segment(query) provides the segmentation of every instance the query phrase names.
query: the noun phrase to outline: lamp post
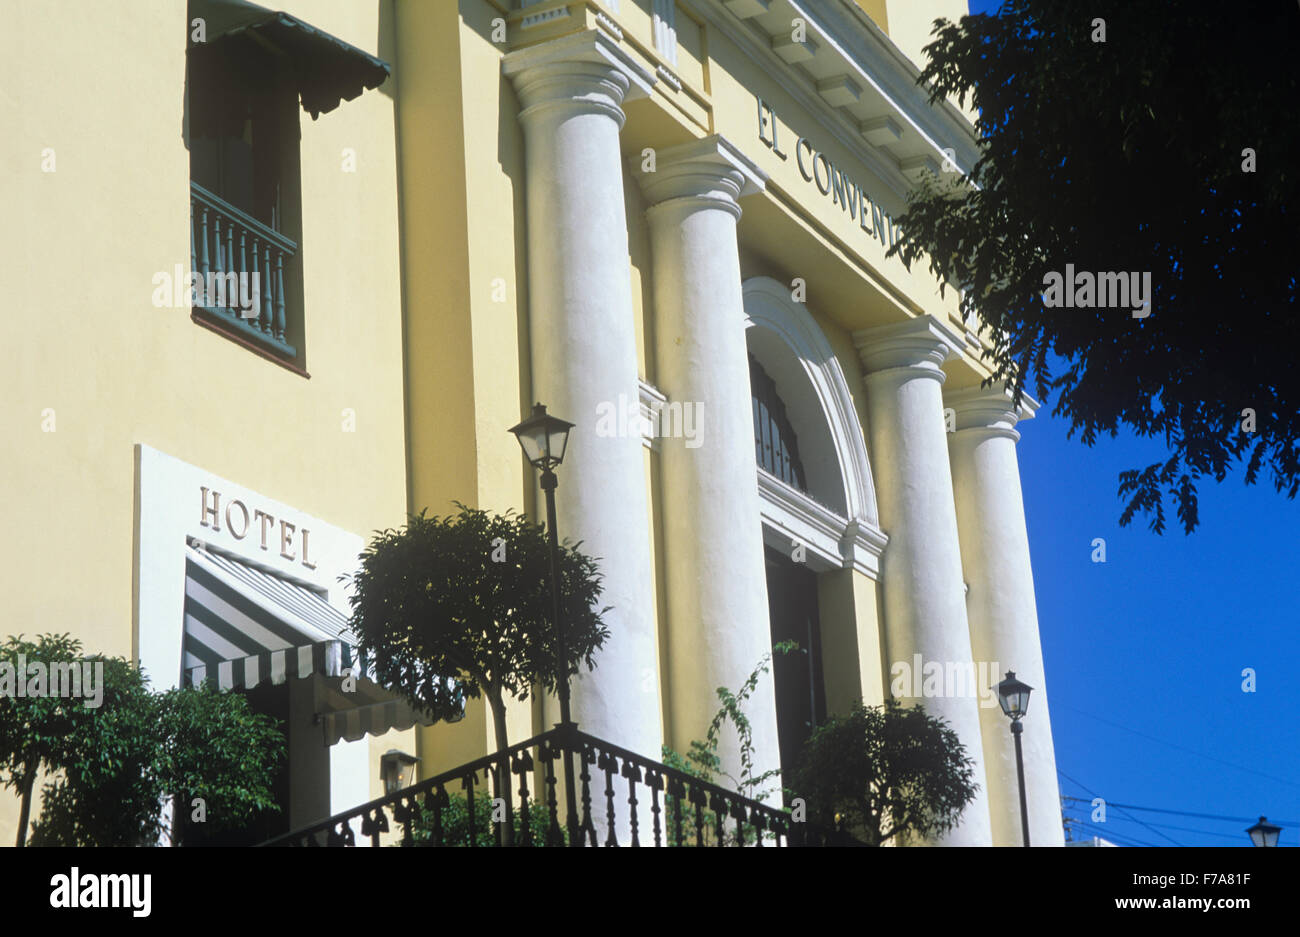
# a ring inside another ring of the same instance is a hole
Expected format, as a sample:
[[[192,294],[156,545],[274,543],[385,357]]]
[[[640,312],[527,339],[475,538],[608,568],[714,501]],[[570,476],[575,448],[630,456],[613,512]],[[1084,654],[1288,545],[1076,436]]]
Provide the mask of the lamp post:
[[[1259,847],[1276,847],[1278,843],[1281,827],[1268,823],[1266,817],[1261,816],[1256,824],[1246,830],[1251,839],[1253,845]]]
[[[1020,806],[1024,847],[1030,847],[1030,840],[1021,738],[1023,728],[1020,721],[1025,714],[1032,687],[1016,679],[1014,671],[1008,671],[1005,679],[998,684],[996,688],[1000,705],[1004,713],[1012,720],[1011,729],[1015,744]]]
[[[560,705],[561,727],[567,731],[572,729],[564,619],[561,613],[559,567],[559,548],[556,517],[555,492],[558,481],[553,469],[562,462],[567,445],[568,435],[574,424],[547,414],[544,404],[536,403],[531,416],[510,429],[517,438],[529,463],[541,471],[540,485],[546,497],[547,525],[550,553],[550,567],[553,621],[556,629],[557,651],[557,687]],[[567,819],[571,845],[579,845],[571,747],[567,739],[563,754]]]

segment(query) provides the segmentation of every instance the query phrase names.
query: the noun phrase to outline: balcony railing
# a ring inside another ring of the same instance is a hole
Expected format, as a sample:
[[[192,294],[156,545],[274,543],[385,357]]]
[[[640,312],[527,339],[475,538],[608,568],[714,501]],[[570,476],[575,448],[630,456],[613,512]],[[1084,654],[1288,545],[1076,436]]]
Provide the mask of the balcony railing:
[[[500,796],[507,806],[506,822],[491,823],[495,845],[503,845],[503,827],[517,828],[516,845],[793,846],[862,845],[847,835],[793,820],[791,814],[590,736],[571,725],[558,727],[513,746],[264,843],[268,846],[356,846],[353,822],[360,820],[359,833],[378,847],[383,836],[401,826],[400,844],[438,846],[479,845],[475,798]],[[575,800],[577,816],[567,817],[557,795],[559,769],[567,753],[576,764]],[[456,834],[446,830],[451,797],[449,790],[465,792],[469,828]],[[498,790],[495,780],[505,764],[518,787],[510,796]],[[545,825],[540,844],[533,827]],[[545,823],[536,823],[531,816],[540,810]]]
[[[296,254],[297,244],[191,180],[191,270],[200,275],[200,287],[195,298],[195,312],[283,356],[296,357],[296,349],[286,341],[284,272]]]

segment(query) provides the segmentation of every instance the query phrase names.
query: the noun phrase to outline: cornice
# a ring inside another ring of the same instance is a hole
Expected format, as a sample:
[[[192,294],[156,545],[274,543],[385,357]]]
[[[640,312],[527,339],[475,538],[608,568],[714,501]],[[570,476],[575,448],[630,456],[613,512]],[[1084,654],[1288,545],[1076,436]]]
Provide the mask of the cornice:
[[[772,0],[766,7],[782,2],[807,22],[818,38],[810,46],[832,50],[844,67],[843,77],[855,92],[847,97],[827,96],[826,85],[845,86],[838,78],[817,80],[777,52],[769,35],[732,11],[736,6],[726,0],[686,0],[716,30],[736,44],[822,125],[823,129],[873,172],[901,201],[913,187],[916,172],[938,172],[945,159],[944,146],[954,149],[956,166],[964,173],[979,156],[971,124],[950,103],[941,108],[929,104],[927,92],[914,84],[919,72],[879,29],[834,16],[825,3],[800,5],[796,0]],[[861,88],[870,88],[885,104],[888,112],[863,122],[843,108],[856,100]],[[898,157],[867,141],[882,143],[897,142],[908,128],[922,140],[926,152]]]

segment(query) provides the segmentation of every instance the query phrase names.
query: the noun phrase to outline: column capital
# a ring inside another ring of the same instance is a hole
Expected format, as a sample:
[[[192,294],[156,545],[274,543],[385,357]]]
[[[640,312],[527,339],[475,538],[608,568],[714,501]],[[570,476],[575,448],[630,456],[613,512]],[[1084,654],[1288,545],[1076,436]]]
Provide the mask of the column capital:
[[[625,119],[621,104],[648,95],[656,79],[606,32],[592,29],[510,52],[502,59],[502,74],[512,80],[523,107],[518,117],[522,121],[548,110],[561,109],[564,114],[603,113],[614,119],[621,129]]]
[[[946,392],[944,396],[944,405],[955,412],[955,432],[982,432],[994,435],[1001,435],[1018,442],[1020,437],[1015,427],[1019,420],[1032,418],[1040,404],[1028,395],[1023,395],[1019,407],[1013,404],[1012,394],[999,380],[989,386],[979,386]]]
[[[852,335],[868,380],[888,372],[910,372],[910,376],[934,378],[941,383],[946,379],[941,366],[948,358],[958,354],[964,343],[962,337],[932,316],[922,315],[904,322],[854,331]]]
[[[744,155],[735,145],[718,133],[699,139],[658,150],[655,155],[655,172],[637,172],[637,177],[644,194],[651,205],[650,211],[671,205],[681,208],[721,208],[740,218],[739,199],[763,191],[768,177],[766,173]]]

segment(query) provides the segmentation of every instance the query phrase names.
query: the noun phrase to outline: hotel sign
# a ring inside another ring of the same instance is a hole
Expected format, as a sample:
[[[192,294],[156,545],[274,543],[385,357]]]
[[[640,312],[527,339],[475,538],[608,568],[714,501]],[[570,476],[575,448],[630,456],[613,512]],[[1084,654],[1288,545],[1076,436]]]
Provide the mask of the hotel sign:
[[[235,540],[241,541],[250,535],[250,527],[254,536],[260,535],[260,549],[266,552],[278,543],[279,555],[287,561],[300,561],[303,567],[313,570],[317,567],[309,558],[310,530],[296,525],[282,517],[278,519],[278,538],[275,534],[277,527],[277,517],[256,507],[251,510],[239,499],[229,499],[223,505],[221,493],[206,487],[200,487],[201,512],[200,525],[220,533],[224,519],[226,529]],[[295,543],[295,534],[300,539]]]
[[[888,212],[881,208],[866,190],[834,163],[806,137],[795,137],[788,127],[782,126],[772,107],[757,95],[758,137],[779,159],[788,160],[792,152],[801,177],[857,223],[861,230],[887,248],[892,246],[901,235],[901,231]],[[793,138],[791,150],[785,149]]]

